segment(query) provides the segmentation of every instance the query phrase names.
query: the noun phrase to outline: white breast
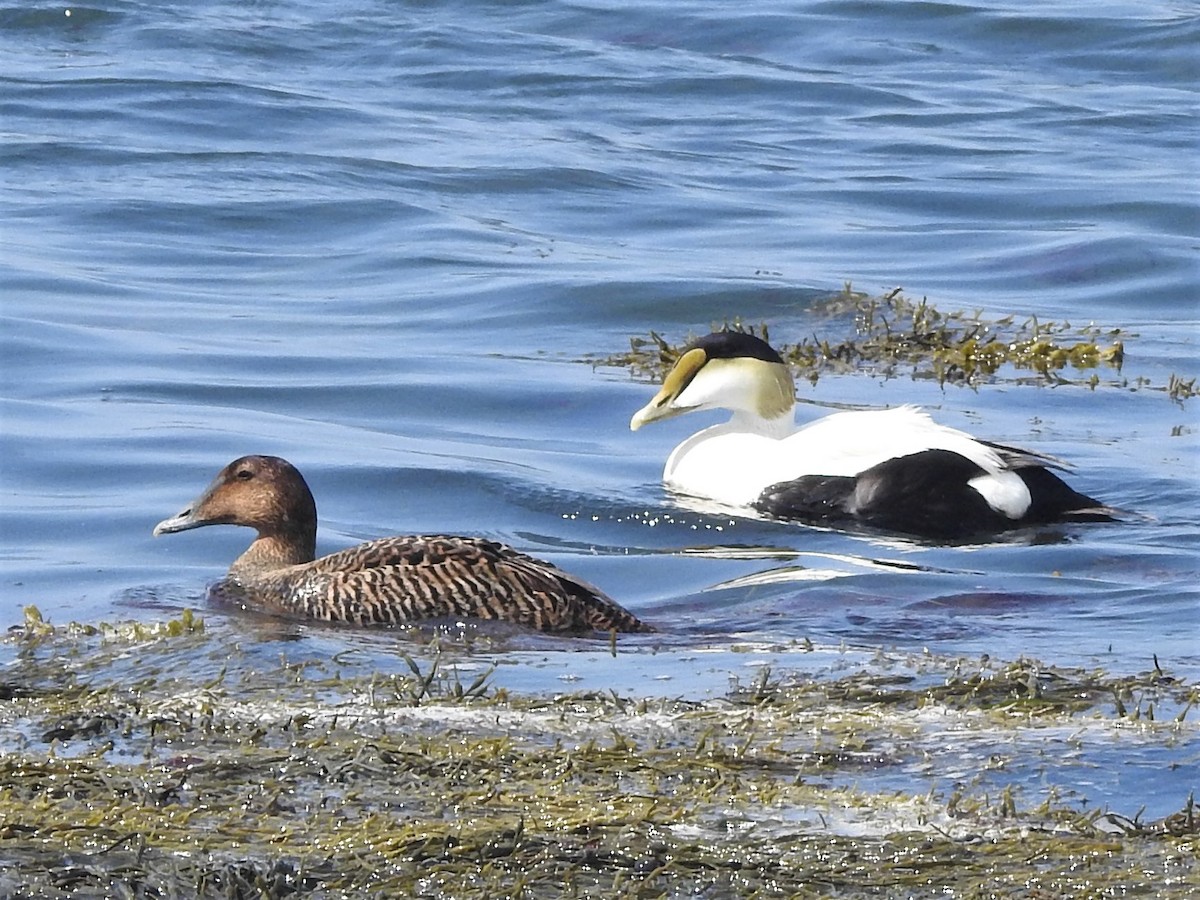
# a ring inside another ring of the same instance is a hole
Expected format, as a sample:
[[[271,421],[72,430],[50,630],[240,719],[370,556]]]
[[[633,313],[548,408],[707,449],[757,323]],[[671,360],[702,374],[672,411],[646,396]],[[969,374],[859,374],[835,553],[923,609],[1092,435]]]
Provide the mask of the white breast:
[[[728,425],[718,425],[701,431],[678,446],[668,459],[663,476],[665,482],[678,491],[736,506],[749,505],[757,499],[767,485],[794,477],[788,473],[794,469],[780,440],[762,435],[729,429]]]

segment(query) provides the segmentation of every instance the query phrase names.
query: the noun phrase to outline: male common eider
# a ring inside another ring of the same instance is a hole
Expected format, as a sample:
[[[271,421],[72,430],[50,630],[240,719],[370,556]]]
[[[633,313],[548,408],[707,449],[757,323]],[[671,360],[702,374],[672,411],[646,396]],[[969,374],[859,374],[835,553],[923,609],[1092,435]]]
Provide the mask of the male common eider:
[[[458,617],[504,620],[544,631],[616,630],[628,633],[654,630],[595,588],[548,563],[525,555],[501,543],[478,538],[447,536],[404,536],[375,540],[314,560],[317,525],[316,504],[301,473],[283,458],[247,455],[227,465],[192,505],[154,527],[155,536],[216,524],[243,525],[257,529],[257,538],[233,564],[225,578],[210,587],[210,596],[217,600],[289,616],[360,625],[393,625],[427,618]]]
[[[924,412],[910,405],[879,411],[839,412],[798,427],[794,420],[795,390],[790,368],[766,342],[749,334],[719,331],[691,343],[668,374],[658,394],[631,418],[630,429],[693,410],[726,409],[734,413],[728,422],[704,429],[677,446],[667,460],[663,480],[676,491],[734,506],[746,506],[773,517],[836,526],[852,524],[935,539],[963,539],[1039,523],[1063,520],[1112,520],[1112,510],[1071,488],[1048,469],[1062,465],[1049,457],[975,439],[966,433],[937,424]]]

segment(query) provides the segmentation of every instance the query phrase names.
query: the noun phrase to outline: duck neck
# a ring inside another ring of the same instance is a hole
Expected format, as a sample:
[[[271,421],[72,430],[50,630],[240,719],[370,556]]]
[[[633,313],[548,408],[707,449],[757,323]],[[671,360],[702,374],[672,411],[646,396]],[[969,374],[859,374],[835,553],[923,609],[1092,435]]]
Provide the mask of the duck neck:
[[[795,429],[793,409],[789,408],[786,412],[774,418],[767,418],[755,412],[740,410],[735,412],[729,423],[731,430],[742,432],[749,432],[775,439],[781,439],[791,434]]]
[[[312,561],[315,557],[315,533],[281,531],[270,533],[260,533],[256,539],[230,568],[230,575],[246,577]]]

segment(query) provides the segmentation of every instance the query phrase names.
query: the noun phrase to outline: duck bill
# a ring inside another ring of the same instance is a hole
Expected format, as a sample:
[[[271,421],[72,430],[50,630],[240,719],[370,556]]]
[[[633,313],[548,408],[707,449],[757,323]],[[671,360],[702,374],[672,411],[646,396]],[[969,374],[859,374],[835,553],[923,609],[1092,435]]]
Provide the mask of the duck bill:
[[[630,421],[630,430],[636,431],[646,424],[671,418],[683,414],[689,410],[685,407],[678,407],[671,405],[671,401],[676,398],[664,387],[648,404],[634,414]]]
[[[195,506],[193,504],[176,515],[160,522],[154,527],[153,536],[176,533],[200,527],[210,523],[196,517],[194,513]]]
[[[210,504],[210,500],[218,485],[214,482],[195,500],[187,507],[175,515],[158,523],[153,530],[153,536],[176,533],[213,524],[219,524],[224,521],[222,517],[215,515]]]
[[[644,425],[676,416],[689,411],[694,407],[675,405],[680,396],[707,361],[707,357],[703,350],[695,348],[683,354],[665,378],[662,387],[652,400],[631,418],[630,427],[632,431],[636,431]]]

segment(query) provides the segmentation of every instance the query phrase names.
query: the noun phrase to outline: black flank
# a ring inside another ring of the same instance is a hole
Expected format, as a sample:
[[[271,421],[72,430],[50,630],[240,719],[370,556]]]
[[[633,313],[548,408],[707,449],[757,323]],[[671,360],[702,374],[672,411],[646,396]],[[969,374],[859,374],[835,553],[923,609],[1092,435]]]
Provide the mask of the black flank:
[[[1100,503],[1072,489],[1052,472],[1035,465],[1015,470],[1030,489],[1032,504],[1023,516],[1014,520],[992,508],[968,482],[985,471],[968,459],[948,450],[934,449],[888,460],[853,477],[808,476],[766,488],[754,507],[774,517],[818,524],[844,524],[853,522],[873,528],[941,540],[958,540],[1024,526],[1073,518],[1095,520],[1110,520]]]

